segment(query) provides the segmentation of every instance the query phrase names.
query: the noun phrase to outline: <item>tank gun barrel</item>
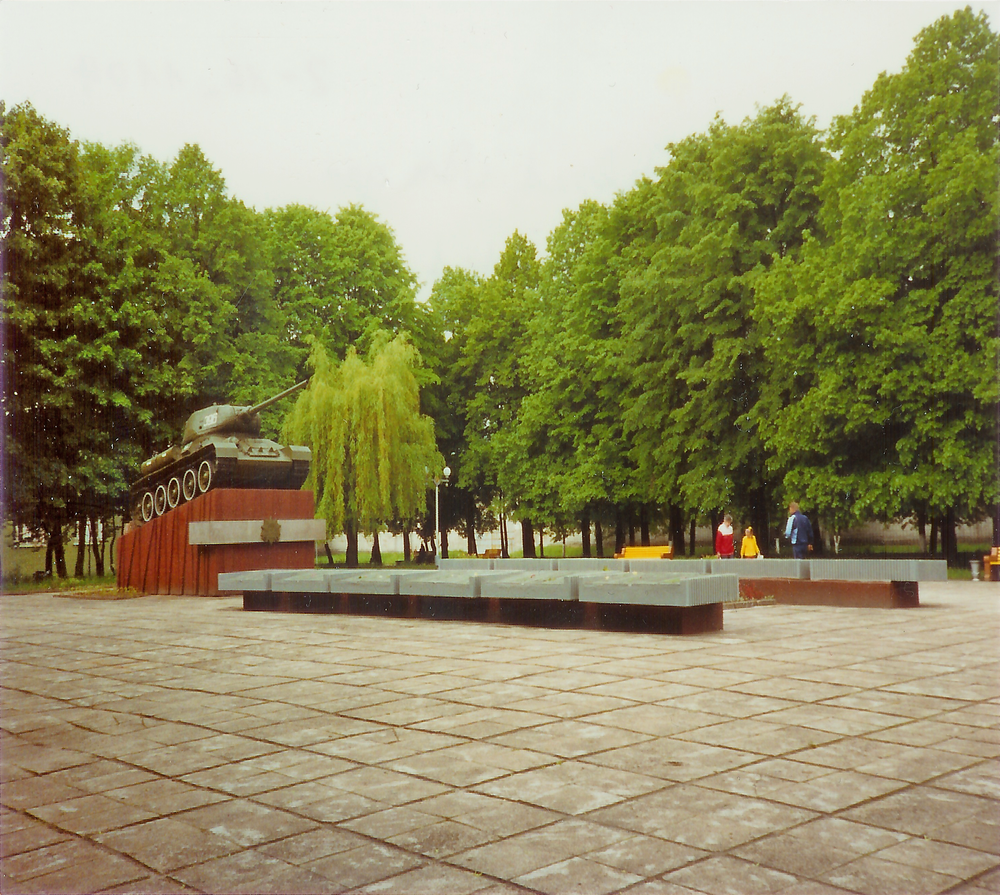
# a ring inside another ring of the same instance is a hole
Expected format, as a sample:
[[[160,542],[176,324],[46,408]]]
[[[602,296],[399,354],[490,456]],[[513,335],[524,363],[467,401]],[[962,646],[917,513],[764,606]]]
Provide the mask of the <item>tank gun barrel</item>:
[[[310,379],[306,379],[267,399],[240,412],[240,416],[249,416],[267,408],[289,395],[304,387],[309,383]]]

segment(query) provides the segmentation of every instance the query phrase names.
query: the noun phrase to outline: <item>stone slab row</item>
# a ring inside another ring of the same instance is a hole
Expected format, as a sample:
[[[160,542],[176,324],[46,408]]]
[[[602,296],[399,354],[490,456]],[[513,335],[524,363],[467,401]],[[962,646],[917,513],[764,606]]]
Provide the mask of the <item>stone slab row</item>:
[[[644,606],[665,606],[688,607],[736,601],[739,597],[737,576],[730,574],[675,574],[673,569],[652,572],[598,571],[580,570],[571,574],[561,570],[539,569],[536,565],[535,570],[442,567],[434,570],[400,570],[384,569],[362,570],[270,570],[224,573],[219,575],[219,590],[234,592],[310,593],[438,597],[446,598],[539,600]]]
[[[667,565],[672,576],[691,575],[736,575],[742,578],[783,578],[804,580],[895,581],[947,581],[947,563],[943,560],[888,559],[813,559],[803,560],[774,558],[752,559],[720,559],[711,557],[694,559],[602,559],[598,558],[494,559],[463,558],[439,560],[440,569],[553,571],[576,573],[583,571],[662,573]]]

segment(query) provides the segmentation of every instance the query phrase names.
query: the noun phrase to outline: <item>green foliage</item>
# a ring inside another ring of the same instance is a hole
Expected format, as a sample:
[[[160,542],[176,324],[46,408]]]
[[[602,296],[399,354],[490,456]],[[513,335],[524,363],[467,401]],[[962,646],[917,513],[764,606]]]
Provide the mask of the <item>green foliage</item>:
[[[924,30],[901,73],[881,76],[852,114],[834,122],[829,146],[837,153],[823,194],[826,237],[809,242],[798,264],[787,259],[760,283],[757,313],[772,374],[768,443],[789,492],[801,494],[841,525],[853,519],[890,518],[923,507],[936,515],[950,508],[967,517],[976,515],[998,499],[995,415],[999,387],[997,328],[998,165],[997,116],[1000,103],[1000,44],[983,17],[964,9]]]
[[[306,487],[315,490],[318,516],[325,518],[329,535],[344,530],[354,541],[354,563],[357,559],[356,532],[376,533],[394,519],[414,520],[423,509],[430,469],[439,469],[444,464],[435,446],[433,420],[420,413],[419,389],[415,372],[421,363],[418,353],[405,336],[388,337],[384,334],[377,337],[367,358],[362,358],[351,348],[342,364],[332,364],[323,345],[316,343],[311,358],[314,370],[309,386],[300,396],[285,423],[284,436],[291,442],[308,445],[314,454]]]
[[[538,306],[537,291],[539,266],[534,245],[516,231],[508,240],[491,277],[469,296],[477,299],[477,306],[468,316],[462,338],[462,352],[457,362],[458,374],[466,383],[475,383],[464,408],[466,449],[463,459],[461,483],[485,482],[488,486],[508,491],[508,499],[517,499],[519,491],[516,473],[507,463],[510,458],[513,429],[521,403],[529,388],[523,359],[530,345],[529,324]]]
[[[292,383],[314,365],[314,379],[287,422],[286,437],[313,446],[312,483],[331,533],[344,528],[356,544],[358,530],[406,529],[426,514],[426,469],[453,468],[443,522],[473,536],[508,513],[559,533],[590,520],[620,523],[631,514],[668,517],[675,540],[690,519],[731,509],[767,539],[768,516],[792,496],[835,529],[857,520],[916,515],[921,524],[978,518],[997,502],[1000,325],[998,312],[1000,45],[984,15],[961,9],[922,31],[902,72],[881,75],[851,114],[836,119],[824,141],[787,97],[734,127],[721,121],[668,147],[670,162],[606,207],[590,200],[563,214],[540,259],[530,241],[515,231],[489,277],[446,267],[425,304],[415,301],[416,281],[389,226],[356,204],[329,213],[298,204],[259,213],[229,194],[223,177],[197,146],[187,145],[167,164],[142,156],[134,146],[81,145],[30,106],[0,107],[4,461],[4,517],[48,532],[60,573],[63,528],[121,510],[140,461],[175,440],[188,413],[214,402],[255,403]],[[264,430],[275,434],[279,412],[270,412]]]
[[[623,278],[621,311],[625,361],[632,372],[631,401],[624,414],[626,431],[633,439],[636,461],[658,500],[708,512],[737,507],[749,510],[759,531],[767,531],[768,498],[765,453],[755,413],[765,372],[758,328],[754,325],[755,281],[777,258],[794,257],[805,233],[814,228],[819,205],[818,189],[826,160],[815,125],[804,120],[787,99],[732,128],[717,118],[708,132],[668,146],[672,159],[655,184],[639,186],[638,211],[648,222],[639,233],[655,228],[652,239],[641,239],[626,252],[631,265]]]
[[[530,324],[530,345],[525,361],[531,386],[518,415],[515,447],[509,460],[519,484],[522,502],[531,507],[532,515],[557,530],[575,529],[583,515],[640,499],[621,423],[621,405],[626,385],[618,360],[620,328],[616,313],[618,298],[617,251],[618,237],[610,211],[596,202],[587,202],[574,212],[564,211],[562,224],[549,235],[547,260],[542,264],[538,309]]]

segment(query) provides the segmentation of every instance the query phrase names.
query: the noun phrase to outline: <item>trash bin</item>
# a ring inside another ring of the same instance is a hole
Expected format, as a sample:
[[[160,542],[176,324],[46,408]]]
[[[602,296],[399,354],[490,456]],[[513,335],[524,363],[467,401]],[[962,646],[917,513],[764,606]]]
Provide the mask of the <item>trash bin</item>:
[[[970,562],[971,576],[973,581],[977,581],[980,580],[980,562],[977,560],[971,560]]]

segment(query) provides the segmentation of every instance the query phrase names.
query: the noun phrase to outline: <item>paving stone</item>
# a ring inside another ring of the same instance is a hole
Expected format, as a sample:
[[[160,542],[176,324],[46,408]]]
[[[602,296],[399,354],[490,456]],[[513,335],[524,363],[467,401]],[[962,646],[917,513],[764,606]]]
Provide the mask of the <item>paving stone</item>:
[[[329,856],[306,864],[305,868],[333,883],[333,891],[341,892],[391,878],[410,870],[423,866],[426,861],[387,844],[367,842],[357,848]]]
[[[602,849],[629,837],[624,831],[586,821],[571,820],[562,821],[514,835],[502,841],[466,851],[452,857],[451,862],[476,871],[517,881],[517,877],[568,859]]]
[[[1000,761],[994,760],[978,763],[974,766],[940,777],[934,781],[935,786],[942,788],[988,797],[1000,802]]]
[[[4,891],[30,891],[44,893],[79,892],[83,893],[95,891],[147,876],[148,870],[131,859],[112,853],[98,845],[81,839],[70,839],[4,860]]]
[[[314,828],[315,823],[281,810],[245,800],[232,800],[190,810],[177,817],[185,823],[227,838],[245,847],[252,846],[279,839]]]
[[[911,788],[889,795],[882,799],[846,811],[843,816],[851,819],[918,836],[932,835],[940,828],[966,820],[992,808],[995,810],[995,803],[979,797],[930,787]]]
[[[239,611],[239,600],[150,597],[113,603],[5,595],[0,678],[0,843],[4,891],[235,892],[473,892],[494,895],[534,892],[627,890],[632,895],[781,891],[810,894],[999,890],[1000,880],[1000,586],[925,581],[920,612],[784,607],[726,613],[726,630],[690,638],[331,615],[267,617]]]
[[[319,859],[361,847],[369,841],[366,837],[338,827],[321,827],[257,847],[258,852],[291,864],[300,865],[307,864]]]
[[[815,878],[860,857],[909,840],[907,835],[837,818],[827,817],[808,822],[800,826],[773,834],[733,850],[733,854],[746,860],[806,878]]]
[[[562,862],[547,866],[515,878],[515,882],[548,895],[562,895],[562,893],[579,892],[595,893],[595,895],[619,891],[638,881],[643,877],[593,861],[578,857],[574,857]]]
[[[409,851],[435,858],[441,859],[491,841],[492,835],[475,827],[449,819],[445,819],[415,827],[404,832],[384,837],[390,842]]]
[[[590,853],[588,857],[592,860],[644,877],[652,877],[705,858],[708,853],[699,849],[690,847],[648,836],[633,836],[605,848]]]
[[[743,751],[667,738],[661,738],[588,756],[587,760],[595,764],[668,781],[686,781],[709,776],[756,761],[758,756]]]
[[[29,813],[41,820],[60,828],[81,835],[96,833],[118,828],[153,818],[154,813],[138,807],[126,805],[113,799],[100,795],[86,795],[81,797],[29,809]]]
[[[664,875],[664,880],[709,895],[766,895],[788,889],[798,881],[793,876],[729,856],[718,856]]]
[[[162,873],[209,860],[238,851],[241,847],[232,838],[173,818],[163,818],[98,836],[98,841]]]
[[[226,796],[179,781],[159,778],[152,781],[109,791],[106,795],[118,801],[161,815],[169,815],[185,810],[219,802],[225,800]]]
[[[904,892],[908,895],[933,895],[951,888],[960,882],[958,878],[923,868],[914,867],[882,859],[877,856],[867,856],[823,874],[820,880],[858,892]]]
[[[210,891],[232,893],[236,895],[264,895],[269,892],[278,895],[295,892],[322,893],[341,892],[340,888],[330,885],[328,878],[314,873],[303,867],[298,867],[253,851],[247,851],[220,858],[174,872],[177,878],[193,888],[203,892]]]
[[[491,880],[481,875],[446,865],[430,864],[417,869],[405,872],[391,878],[363,886],[356,890],[359,895],[440,895],[444,893],[451,895],[470,895],[475,892],[485,895],[513,895],[524,890],[498,886]]]
[[[959,878],[964,879],[981,874],[985,871],[994,869],[1000,862],[1000,857],[984,853],[980,851],[921,838],[913,838],[877,852],[877,857],[882,860],[893,861],[917,868],[927,869]]]

